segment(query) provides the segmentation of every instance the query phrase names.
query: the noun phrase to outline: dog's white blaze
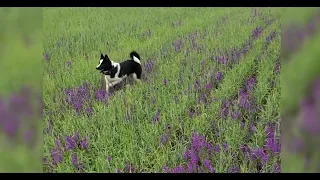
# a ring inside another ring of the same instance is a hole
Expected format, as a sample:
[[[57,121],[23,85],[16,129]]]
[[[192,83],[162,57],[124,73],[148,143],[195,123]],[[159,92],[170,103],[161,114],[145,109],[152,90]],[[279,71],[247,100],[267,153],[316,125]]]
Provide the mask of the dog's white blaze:
[[[101,59],[99,65],[98,64],[97,68],[102,64],[103,60],[104,59]]]
[[[105,75],[105,79],[106,77],[108,81],[111,82],[117,82],[114,84],[116,84],[128,76],[125,75],[121,77],[119,77],[120,70],[121,68],[119,63],[114,63],[114,66],[119,68],[117,70],[117,71],[114,77],[112,79],[110,75]]]
[[[117,70],[118,70],[116,74],[115,73],[115,77],[119,78],[120,68],[121,70],[120,64],[118,63],[114,63],[116,68],[117,67],[118,67]]]
[[[138,63],[141,64],[140,60],[136,57],[134,56],[133,55],[133,60]]]

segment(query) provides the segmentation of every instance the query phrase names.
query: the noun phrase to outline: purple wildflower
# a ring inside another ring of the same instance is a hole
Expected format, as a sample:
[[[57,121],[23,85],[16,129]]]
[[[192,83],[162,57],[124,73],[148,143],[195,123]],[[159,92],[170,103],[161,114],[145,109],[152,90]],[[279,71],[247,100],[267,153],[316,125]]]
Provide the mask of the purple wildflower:
[[[250,132],[254,133],[256,130],[256,128],[254,124],[252,122],[250,125]]]
[[[161,112],[160,108],[158,108],[156,113],[154,117],[153,118],[153,123],[155,123],[159,121],[160,119],[160,112]]]
[[[103,89],[99,89],[95,94],[95,99],[98,101],[103,101],[104,100],[106,95]]]
[[[247,110],[249,109],[251,105],[249,99],[249,93],[248,95],[247,91],[245,91],[242,89],[240,89],[239,94],[239,107],[243,108]]]
[[[281,173],[281,168],[278,163],[276,163],[273,168],[273,172],[276,173]]]
[[[239,166],[237,166],[231,165],[229,169],[229,173],[240,173],[241,171]]]
[[[79,143],[79,133],[77,132],[72,136],[72,140],[73,139],[75,143]]]
[[[261,27],[259,27],[255,28],[252,32],[252,36],[253,38],[257,38],[262,34],[263,30]]]
[[[76,145],[73,139],[69,136],[67,136],[66,139],[66,149],[69,150],[74,150],[76,147]]]
[[[246,91],[249,92],[250,92],[256,83],[256,78],[254,77],[250,77],[247,82],[246,85]]]
[[[227,117],[229,114],[229,101],[225,99],[223,99],[222,102],[221,112],[220,112],[222,117]]]
[[[221,71],[217,72],[216,77],[215,75],[216,79],[216,83],[219,84],[220,83],[224,76],[223,72],[219,72]]]
[[[194,150],[191,150],[190,154],[191,164],[192,162],[193,166],[197,166],[199,161],[199,158],[197,154]]]
[[[85,111],[87,114],[88,115],[92,114],[91,113],[91,107],[89,106],[88,105],[85,109]]]
[[[161,140],[161,144],[164,145],[168,142],[168,136],[169,135],[166,134],[162,135]]]
[[[263,150],[259,148],[255,148],[253,149],[252,150],[252,159],[255,160],[260,159],[261,158],[263,154]]]
[[[215,146],[215,152],[220,153],[220,146],[221,145],[217,144]]]
[[[279,74],[280,70],[281,63],[279,59],[276,61],[275,67],[274,65],[274,72],[275,74]]]
[[[195,172],[194,171],[193,165],[191,161],[190,160],[187,164],[187,170],[186,168],[187,172],[191,173]]]
[[[156,97],[154,95],[152,98],[152,104],[155,104],[156,100]]]
[[[209,83],[208,82],[205,86],[206,89],[210,91],[212,89],[212,85]]]
[[[262,159],[262,164],[265,165],[269,160],[269,154],[268,153],[264,153],[262,150],[263,153],[262,154],[261,161]]]
[[[111,162],[112,158],[111,156],[107,156],[109,157],[107,158],[109,163]]]
[[[197,79],[194,85],[195,89],[199,92],[201,90],[200,81],[201,80]]]
[[[167,80],[168,79],[164,78],[163,82],[166,87],[167,84]]]
[[[226,150],[227,151],[228,150],[228,146],[227,143],[223,142],[222,145],[225,151]]]
[[[184,173],[185,171],[184,167],[182,166],[178,166],[172,169],[172,173]]]
[[[232,118],[235,119],[240,119],[241,118],[241,114],[239,110],[235,110],[232,114]]]
[[[212,145],[210,145],[212,144],[208,142],[204,143],[206,144],[206,148],[207,148],[209,154],[214,151],[214,149]]]
[[[62,151],[59,149],[54,149],[51,151],[51,155],[54,166],[55,165],[59,164],[57,163],[62,163],[63,159]]]
[[[205,60],[202,60],[201,63],[201,67],[203,71],[205,64]]]
[[[178,40],[173,43],[173,44],[175,48],[176,53],[177,52],[181,52],[182,44],[183,44],[182,40]]]
[[[204,166],[208,169],[210,173],[214,173],[215,171],[215,170],[211,164],[211,162],[207,159],[205,159],[204,162]]]
[[[243,128],[245,127],[245,122],[241,121],[240,123],[240,127]]]
[[[189,156],[189,152],[188,148],[185,152],[183,158],[184,156],[184,160],[188,160]]]
[[[49,53],[45,53],[45,55],[44,55],[46,60],[49,60]]]
[[[228,58],[226,56],[222,56],[217,58],[218,63],[220,63],[224,65],[227,65],[228,61]]]
[[[170,172],[167,170],[169,170],[167,166],[165,166],[167,165],[163,166],[163,171],[166,172]]]
[[[276,32],[274,31],[270,33],[266,38],[266,43],[268,44],[275,38],[276,34]]]
[[[78,159],[77,155],[73,152],[72,155],[72,163],[77,170],[78,168]]]
[[[59,139],[56,139],[55,142],[56,147],[60,149],[61,147],[62,149],[62,147],[61,143]]]
[[[87,142],[86,138],[82,138],[81,143],[80,141],[80,145],[83,150],[87,150],[88,146],[88,142]]]

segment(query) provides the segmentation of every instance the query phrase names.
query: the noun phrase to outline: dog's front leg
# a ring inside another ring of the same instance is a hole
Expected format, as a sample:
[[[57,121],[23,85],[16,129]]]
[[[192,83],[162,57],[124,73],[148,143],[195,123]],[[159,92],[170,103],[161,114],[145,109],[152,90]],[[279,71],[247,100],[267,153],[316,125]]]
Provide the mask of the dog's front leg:
[[[109,91],[109,86],[110,88],[109,84],[110,84],[107,78],[105,76],[106,89],[106,93],[110,92]]]
[[[114,81],[111,83],[109,83],[109,87],[112,87],[121,82],[123,80],[119,79],[121,80]]]

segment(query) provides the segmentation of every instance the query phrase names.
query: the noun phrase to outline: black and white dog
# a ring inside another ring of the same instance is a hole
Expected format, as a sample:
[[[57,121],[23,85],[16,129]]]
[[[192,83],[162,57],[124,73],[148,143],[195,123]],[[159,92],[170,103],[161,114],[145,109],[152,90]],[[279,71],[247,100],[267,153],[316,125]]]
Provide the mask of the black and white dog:
[[[136,81],[140,83],[141,81],[142,68],[141,66],[140,57],[138,53],[134,51],[133,50],[130,54],[131,59],[129,60],[124,61],[120,63],[117,63],[109,59],[109,58],[106,53],[104,57],[102,53],[101,55],[99,65],[95,68],[105,75],[106,88],[106,92],[108,92],[110,87],[111,87],[119,83],[125,78],[131,75]]]

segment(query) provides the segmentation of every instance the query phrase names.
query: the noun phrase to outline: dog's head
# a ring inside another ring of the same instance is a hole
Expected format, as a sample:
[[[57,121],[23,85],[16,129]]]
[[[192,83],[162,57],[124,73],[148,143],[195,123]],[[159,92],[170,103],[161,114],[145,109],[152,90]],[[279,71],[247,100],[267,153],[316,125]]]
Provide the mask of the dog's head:
[[[107,71],[111,70],[113,66],[112,67],[112,63],[111,61],[108,57],[106,53],[105,55],[105,57],[102,53],[100,59],[98,66],[95,68],[101,72],[103,71]]]

